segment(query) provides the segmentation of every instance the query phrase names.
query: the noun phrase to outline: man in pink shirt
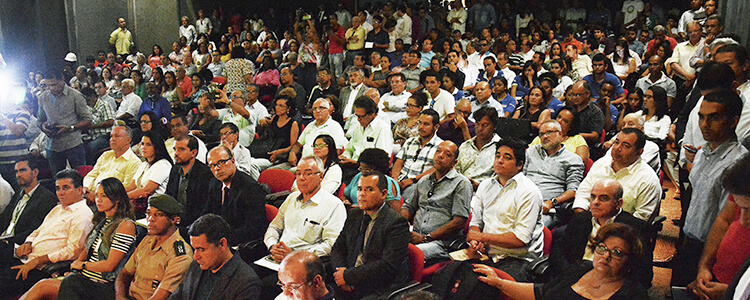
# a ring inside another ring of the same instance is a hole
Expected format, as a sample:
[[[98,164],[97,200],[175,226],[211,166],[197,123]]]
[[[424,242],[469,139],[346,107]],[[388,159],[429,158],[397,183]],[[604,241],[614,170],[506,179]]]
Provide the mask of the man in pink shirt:
[[[334,78],[338,78],[343,76],[343,62],[344,58],[343,51],[343,47],[346,42],[345,39],[345,31],[339,24],[337,14],[332,14],[329,16],[330,26],[327,33],[329,42],[328,49],[329,55],[330,69]]]
[[[38,281],[51,275],[41,270],[47,265],[76,259],[83,248],[88,234],[93,226],[92,220],[93,214],[83,197],[83,178],[73,169],[64,169],[55,175],[56,194],[60,203],[49,212],[40,226],[28,236],[24,244],[17,247],[15,254],[19,259],[13,257],[8,251],[8,247],[13,248],[13,244],[0,240],[0,270],[0,290],[5,296],[12,297],[19,295],[27,290]]]

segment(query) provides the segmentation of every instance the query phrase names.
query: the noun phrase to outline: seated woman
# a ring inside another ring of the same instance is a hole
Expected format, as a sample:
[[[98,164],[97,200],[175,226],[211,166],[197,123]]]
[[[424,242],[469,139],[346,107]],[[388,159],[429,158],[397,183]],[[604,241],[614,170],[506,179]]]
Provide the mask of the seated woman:
[[[127,196],[132,200],[142,198],[146,198],[155,193],[164,193],[168,182],[170,172],[172,165],[172,161],[166,149],[163,138],[154,132],[151,131],[144,134],[141,140],[141,157],[145,160],[137,170],[132,180],[126,186]]]
[[[407,117],[397,121],[392,129],[393,133],[394,144],[402,145],[409,138],[418,136],[418,122],[419,114],[428,103],[427,94],[422,92],[416,92],[408,98],[406,106],[406,113]]]
[[[534,135],[537,136],[539,128],[542,122],[551,118],[551,111],[544,102],[547,97],[546,91],[539,85],[536,85],[530,89],[524,105],[516,110],[513,116],[514,119],[523,119],[530,120]]]
[[[636,59],[630,56],[629,45],[625,37],[618,39],[615,51],[611,53],[608,57],[611,60],[615,75],[619,77],[621,81],[625,81],[630,74],[636,71]]]
[[[475,264],[474,271],[483,275],[478,280],[498,289],[505,295],[513,299],[644,299],[648,299],[647,291],[630,272],[634,264],[643,253],[643,246],[636,231],[626,225],[618,223],[611,223],[600,228],[596,235],[590,242],[588,247],[594,253],[593,264],[585,262],[558,275],[549,282],[544,284],[515,282],[499,278],[493,269],[485,265]]]
[[[327,134],[321,134],[315,138],[313,148],[313,155],[322,160],[324,167],[321,171],[324,175],[321,184],[321,189],[335,195],[341,186],[343,173],[341,168],[338,164],[339,160],[337,151],[338,149],[333,138]],[[292,192],[298,190],[296,179],[292,187]]]
[[[168,138],[169,134],[165,126],[156,115],[154,112],[148,111],[141,115],[139,119],[140,121],[140,127],[133,131],[132,140],[135,144],[131,146],[132,151],[137,155],[141,155],[140,148],[141,150],[141,145],[140,141],[146,132],[154,132],[159,135],[164,139]]]
[[[218,119],[219,114],[214,105],[214,99],[209,99],[208,93],[204,93],[198,100],[197,114],[193,115],[192,122],[188,127],[193,135],[201,139],[206,144],[218,143],[220,138],[220,133],[219,133],[222,122]]]
[[[617,129],[618,131],[622,129],[622,120],[624,116],[628,114],[637,112],[643,110],[643,96],[644,98],[643,91],[639,88],[635,88],[635,90],[630,92],[627,97],[624,105],[623,109],[618,116],[617,123]]]
[[[537,74],[538,65],[531,61],[527,61],[524,65],[522,69],[522,74],[516,76],[511,86],[510,92],[511,96],[517,99],[521,99],[528,94],[531,88],[539,84]]]
[[[362,174],[372,171],[378,171],[384,174],[390,174],[390,155],[383,150],[376,148],[370,148],[364,150],[361,154],[358,160],[359,167],[358,169],[360,172],[355,175],[347,186],[344,191],[345,197],[344,203],[347,205],[357,206],[357,189],[360,178]],[[400,188],[396,180],[386,175],[388,179],[388,194],[386,198],[386,203],[398,212],[401,206],[400,200],[401,200]]]
[[[168,71],[164,73],[164,81],[165,85],[162,94],[163,97],[167,99],[170,103],[174,111],[181,110],[181,105],[185,97],[183,91],[178,86],[175,73],[172,71]]]
[[[290,169],[292,166],[287,163],[287,159],[286,155],[291,150],[291,146],[297,141],[300,131],[300,127],[297,121],[293,120],[291,116],[295,115],[295,107],[292,98],[286,97],[275,98],[272,105],[275,116],[260,119],[258,123],[259,127],[268,132],[261,134],[261,138],[266,135],[270,138],[282,140],[276,150],[270,151],[267,159],[257,159],[264,162],[260,162],[261,169],[264,169],[271,165],[284,164],[278,168]]]
[[[666,139],[670,129],[671,122],[671,118],[667,115],[668,109],[667,95],[665,90],[661,87],[654,85],[644,92],[643,101],[644,108],[640,114],[645,116],[644,128],[644,132],[648,139],[660,144]]]
[[[584,163],[588,160],[590,155],[588,145],[583,137],[578,132],[578,123],[579,125],[578,113],[576,109],[569,106],[565,106],[559,111],[556,120],[560,123],[562,131],[561,133],[563,137],[563,144],[566,150],[579,155]],[[537,136],[529,146],[540,144],[540,140]]]
[[[86,244],[86,251],[82,251],[77,260],[71,263],[70,267],[74,272],[62,279],[45,279],[34,285],[22,298],[27,299],[94,299],[98,298],[115,299],[114,283],[119,271],[118,266],[123,266],[124,258],[135,244],[136,236],[133,209],[130,201],[121,182],[115,178],[106,178],[98,184],[96,190],[96,206],[98,211],[94,216],[92,222],[96,225],[89,235]]]

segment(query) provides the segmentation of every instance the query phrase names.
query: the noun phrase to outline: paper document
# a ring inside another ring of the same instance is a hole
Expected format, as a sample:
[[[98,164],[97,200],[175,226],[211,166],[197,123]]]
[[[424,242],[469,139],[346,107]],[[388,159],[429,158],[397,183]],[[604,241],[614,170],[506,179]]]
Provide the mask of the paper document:
[[[280,263],[278,263],[270,256],[272,255],[268,255],[254,262],[255,264],[278,272],[278,271],[280,267]]]

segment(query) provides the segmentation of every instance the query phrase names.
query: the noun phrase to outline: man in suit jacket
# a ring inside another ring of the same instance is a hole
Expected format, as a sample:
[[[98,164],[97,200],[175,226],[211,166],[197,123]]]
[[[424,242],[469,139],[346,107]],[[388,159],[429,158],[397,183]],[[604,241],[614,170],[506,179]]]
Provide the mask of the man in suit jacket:
[[[364,73],[361,69],[353,68],[348,71],[349,84],[340,90],[340,95],[341,111],[345,120],[347,120],[354,115],[354,101],[365,94],[367,87],[363,84],[364,78]],[[347,130],[349,126],[345,126],[344,130]],[[345,123],[349,125],[349,122]]]
[[[355,208],[350,211],[346,222],[342,231],[333,247],[331,254],[331,263],[336,270],[333,276],[335,281],[336,297],[344,299],[360,299],[367,296],[381,295],[390,291],[408,281],[408,244],[411,238],[407,221],[401,217],[399,213],[384,204],[387,193],[387,180],[384,174],[378,172],[362,175],[359,184],[359,192],[358,196],[359,208]]]
[[[207,214],[197,219],[190,227],[189,232],[191,245],[195,250],[193,261],[188,269],[182,282],[176,291],[168,299],[258,299],[260,295],[260,280],[254,271],[238,256],[232,254],[227,238],[232,233],[229,225],[222,217],[212,214]]]
[[[561,239],[553,241],[550,256],[550,265],[553,274],[557,274],[569,267],[576,265],[582,260],[592,260],[593,254],[588,246],[590,236],[594,236],[600,227],[613,222],[622,223],[630,226],[638,232],[642,233],[641,238],[644,248],[644,255],[641,261],[637,262],[632,274],[645,286],[650,286],[654,274],[651,265],[653,249],[649,245],[647,234],[649,227],[647,223],[622,210],[622,202],[623,188],[618,182],[612,179],[603,179],[593,185],[590,195],[592,200],[590,210],[575,215],[571,221],[564,230]]]
[[[232,230],[228,240],[231,246],[237,245],[262,238],[268,226],[265,210],[265,197],[266,193],[256,181],[243,172],[238,172],[231,151],[225,147],[220,145],[209,151],[207,165],[217,180],[212,180],[209,184],[206,206],[202,214],[213,213],[222,216],[229,224]]]
[[[28,235],[39,227],[50,210],[56,206],[58,202],[56,196],[45,188],[38,184],[37,177],[39,172],[36,160],[27,158],[18,161],[15,165],[16,178],[20,188],[12,198],[10,203],[0,215],[0,236],[10,236],[0,241],[1,255],[5,257],[12,257],[13,244],[20,245],[24,243]]]
[[[208,167],[203,163],[196,159],[198,151],[198,142],[196,137],[188,135],[184,135],[176,138],[174,148],[175,164],[171,170],[167,187],[165,193],[175,198],[184,207],[185,213],[182,217],[181,222],[182,227],[186,227],[202,215],[205,205],[205,199],[204,195],[208,188],[210,179],[213,175]]]

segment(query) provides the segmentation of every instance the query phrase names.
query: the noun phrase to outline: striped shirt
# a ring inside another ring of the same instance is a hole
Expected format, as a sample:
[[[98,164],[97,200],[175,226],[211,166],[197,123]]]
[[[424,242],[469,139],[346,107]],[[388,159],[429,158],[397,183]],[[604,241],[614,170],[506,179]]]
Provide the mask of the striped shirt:
[[[442,142],[441,138],[434,134],[430,141],[422,148],[419,136],[410,138],[406,140],[403,146],[396,156],[396,158],[404,161],[404,164],[398,179],[400,181],[409,178],[414,178],[429,169],[433,166],[433,159],[438,146]]]
[[[127,253],[135,241],[135,236],[122,233],[115,233],[110,247],[110,251],[115,250],[125,253]],[[100,230],[91,233],[99,235],[98,236],[89,250],[87,262],[98,262],[99,260],[98,254],[102,245],[102,233],[112,221],[111,219],[106,219],[104,226],[103,225]],[[88,270],[83,270],[82,274],[94,282],[107,283],[108,281],[103,277],[102,272],[96,272]]]
[[[14,135],[10,129],[2,123],[0,123],[0,164],[13,164],[20,158],[28,154],[28,146],[24,134]],[[23,109],[16,107],[13,111],[4,116],[7,119],[16,124],[21,125],[26,129],[28,128],[30,120],[30,114]]]

